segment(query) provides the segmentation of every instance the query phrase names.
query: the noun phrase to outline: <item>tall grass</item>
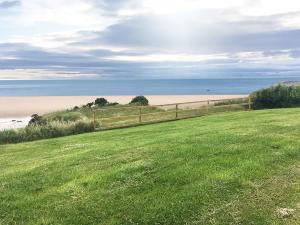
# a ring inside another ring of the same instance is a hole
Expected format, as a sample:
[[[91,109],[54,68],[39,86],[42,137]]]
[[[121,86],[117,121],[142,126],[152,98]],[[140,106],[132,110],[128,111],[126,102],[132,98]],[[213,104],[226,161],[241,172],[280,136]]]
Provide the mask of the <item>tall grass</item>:
[[[247,98],[240,98],[238,99],[234,99],[222,100],[214,102],[214,106],[223,106],[235,104],[241,104],[248,103],[249,99]]]
[[[52,121],[69,122],[73,122],[81,120],[86,118],[81,112],[75,111],[60,111],[58,112],[54,112],[49,114],[43,117],[45,117],[48,121]]]
[[[27,141],[31,141],[48,138],[52,138],[65,136],[70,135],[83,133],[90,132],[94,131],[94,125],[92,121],[85,119],[87,120],[71,121],[66,122],[60,121],[51,121],[44,125],[28,126],[25,128],[14,130],[5,130],[0,132],[0,144],[18,143]]]

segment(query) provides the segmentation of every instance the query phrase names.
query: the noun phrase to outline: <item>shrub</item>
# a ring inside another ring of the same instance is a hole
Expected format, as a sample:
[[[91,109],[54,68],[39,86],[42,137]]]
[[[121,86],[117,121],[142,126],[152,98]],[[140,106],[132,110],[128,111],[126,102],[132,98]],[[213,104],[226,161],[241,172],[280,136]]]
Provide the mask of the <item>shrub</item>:
[[[143,96],[137,96],[131,100],[130,104],[145,105],[149,105],[149,102],[147,98]]]
[[[116,102],[115,102],[111,103],[108,103],[107,106],[115,106],[120,104]]]
[[[263,109],[267,108],[269,109],[274,108],[278,108],[295,107],[300,106],[300,86],[291,86],[283,85],[279,85],[270,87],[270,88],[260,90],[251,94],[251,97],[253,105],[252,105],[254,109]]]
[[[31,126],[42,125],[46,124],[46,122],[43,117],[38,115],[39,114],[33,114],[31,117],[31,119],[28,124],[28,126]]]
[[[86,107],[90,108],[95,104],[92,102],[89,103],[88,104],[87,102]]]
[[[102,107],[107,105],[108,103],[108,101],[104,98],[97,98],[95,101],[95,105],[99,107]]]

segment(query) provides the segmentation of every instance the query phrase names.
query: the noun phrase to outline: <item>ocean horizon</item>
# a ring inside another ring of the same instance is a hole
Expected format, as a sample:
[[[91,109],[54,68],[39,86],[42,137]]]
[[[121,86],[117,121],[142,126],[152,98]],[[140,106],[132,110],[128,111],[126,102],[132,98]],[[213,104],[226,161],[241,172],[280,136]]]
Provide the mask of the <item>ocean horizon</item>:
[[[285,77],[283,78],[245,78],[213,79],[173,79],[131,80],[0,80],[0,96],[96,96],[100,95],[107,96],[132,95],[217,95],[248,94],[254,91],[285,81],[300,81],[300,77]]]

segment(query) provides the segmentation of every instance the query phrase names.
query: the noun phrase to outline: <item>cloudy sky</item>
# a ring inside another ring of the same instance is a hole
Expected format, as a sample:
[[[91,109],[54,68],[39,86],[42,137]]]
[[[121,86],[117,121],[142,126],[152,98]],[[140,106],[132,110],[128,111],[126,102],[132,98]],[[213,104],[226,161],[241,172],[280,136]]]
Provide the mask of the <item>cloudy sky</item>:
[[[300,0],[155,0],[0,0],[0,79],[48,79],[77,78],[128,79],[151,78],[204,78],[235,77],[300,76]]]

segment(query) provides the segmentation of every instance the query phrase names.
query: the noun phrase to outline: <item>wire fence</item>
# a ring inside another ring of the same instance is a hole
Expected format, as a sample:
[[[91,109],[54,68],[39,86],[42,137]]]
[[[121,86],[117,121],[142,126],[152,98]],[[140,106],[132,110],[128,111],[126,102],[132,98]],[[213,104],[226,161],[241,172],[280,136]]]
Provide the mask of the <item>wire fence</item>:
[[[93,122],[95,130],[101,130],[134,126],[136,125],[153,123],[183,119],[202,116],[220,112],[232,111],[251,110],[251,102],[250,98],[238,98],[234,99],[227,99],[215,100],[199,101],[179,103],[159,105],[143,106],[119,106],[100,108],[93,108]]]

